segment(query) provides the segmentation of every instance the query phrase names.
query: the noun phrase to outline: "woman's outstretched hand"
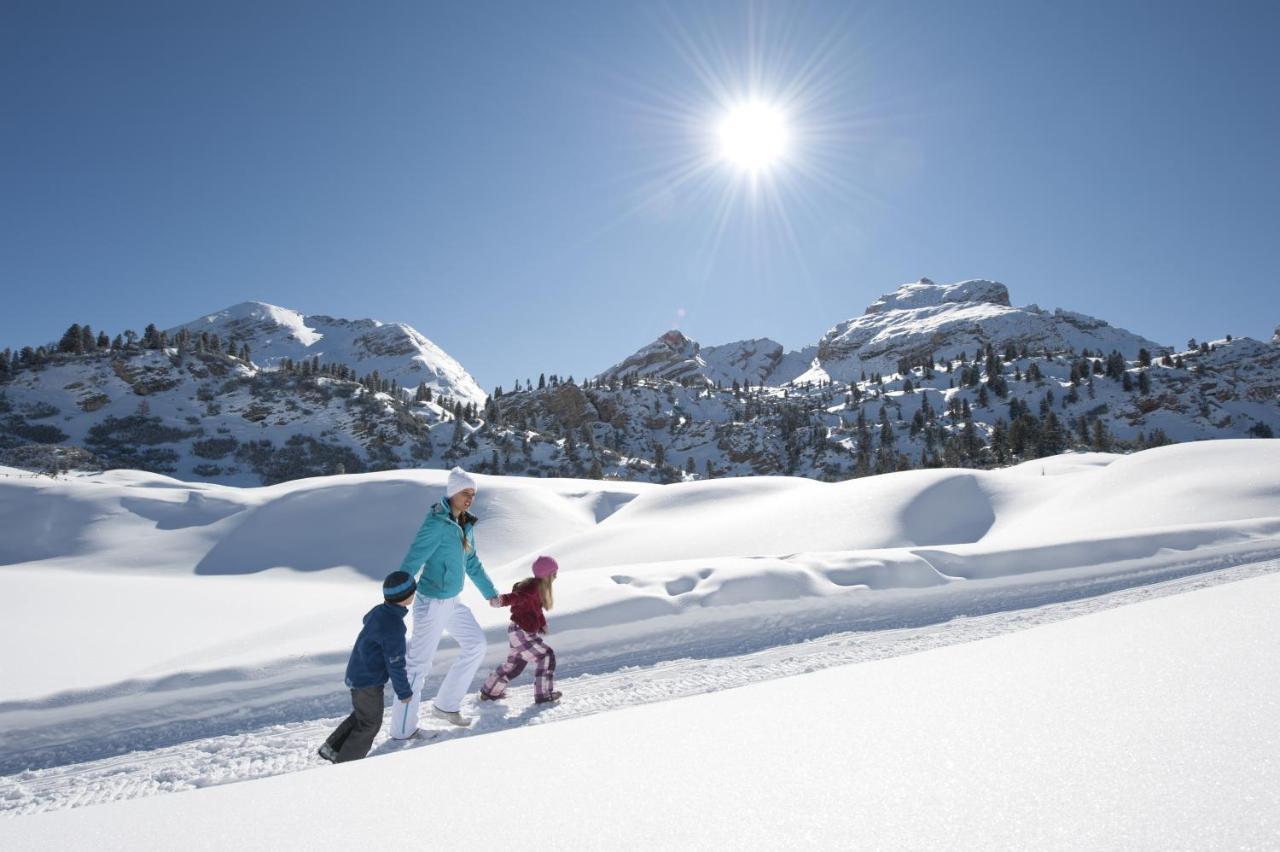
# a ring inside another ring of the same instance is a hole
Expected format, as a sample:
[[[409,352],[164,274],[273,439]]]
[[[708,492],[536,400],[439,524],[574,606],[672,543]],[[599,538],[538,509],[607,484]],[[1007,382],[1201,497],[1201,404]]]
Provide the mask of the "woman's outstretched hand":
[[[497,595],[487,600],[489,605],[494,608],[500,608],[501,606],[500,599]]]

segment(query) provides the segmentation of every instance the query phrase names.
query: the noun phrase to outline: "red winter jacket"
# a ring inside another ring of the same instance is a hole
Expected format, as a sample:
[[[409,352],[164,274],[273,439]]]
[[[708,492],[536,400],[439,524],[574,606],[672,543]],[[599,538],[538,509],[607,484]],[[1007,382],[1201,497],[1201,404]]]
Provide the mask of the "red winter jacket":
[[[539,580],[535,578],[528,578],[515,584],[511,593],[498,596],[500,605],[511,607],[511,621],[528,633],[545,633],[547,626],[539,590]]]

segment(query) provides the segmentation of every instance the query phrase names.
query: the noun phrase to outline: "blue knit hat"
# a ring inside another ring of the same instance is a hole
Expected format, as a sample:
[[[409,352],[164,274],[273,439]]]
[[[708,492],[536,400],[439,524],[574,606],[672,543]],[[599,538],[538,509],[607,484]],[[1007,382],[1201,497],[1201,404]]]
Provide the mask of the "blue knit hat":
[[[397,570],[391,573],[384,579],[383,586],[384,600],[393,603],[398,603],[406,599],[414,592],[416,585],[413,579],[407,572]]]

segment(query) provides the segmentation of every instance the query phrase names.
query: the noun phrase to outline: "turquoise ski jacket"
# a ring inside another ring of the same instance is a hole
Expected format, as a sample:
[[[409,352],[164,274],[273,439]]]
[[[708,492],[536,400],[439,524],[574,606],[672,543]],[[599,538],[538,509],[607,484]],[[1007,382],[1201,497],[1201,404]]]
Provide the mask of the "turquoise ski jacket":
[[[425,518],[399,569],[418,578],[417,593],[434,599],[446,599],[458,596],[463,588],[463,574],[469,576],[486,599],[495,597],[497,593],[476,553],[473,528],[478,519],[466,512],[457,522],[453,519],[447,498],[434,505]],[[464,538],[470,547],[464,550],[463,543]]]

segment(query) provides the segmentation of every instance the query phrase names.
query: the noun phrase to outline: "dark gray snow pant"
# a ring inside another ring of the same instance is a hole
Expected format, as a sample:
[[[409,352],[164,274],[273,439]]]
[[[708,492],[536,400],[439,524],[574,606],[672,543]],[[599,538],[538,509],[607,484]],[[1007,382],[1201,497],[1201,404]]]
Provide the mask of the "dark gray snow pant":
[[[326,742],[336,753],[336,764],[366,757],[382,724],[384,704],[384,686],[351,689],[353,712],[331,733]]]

